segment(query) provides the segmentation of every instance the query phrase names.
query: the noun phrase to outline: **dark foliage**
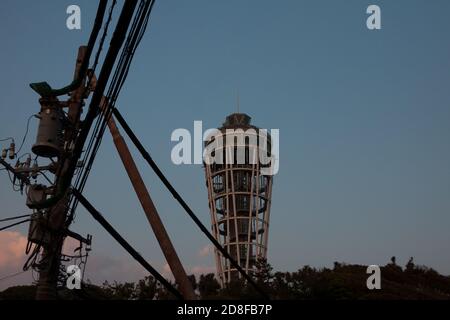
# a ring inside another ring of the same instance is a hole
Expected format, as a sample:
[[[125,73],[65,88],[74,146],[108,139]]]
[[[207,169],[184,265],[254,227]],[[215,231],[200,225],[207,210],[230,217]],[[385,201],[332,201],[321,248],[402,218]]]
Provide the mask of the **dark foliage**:
[[[412,257],[404,268],[397,265],[395,257],[391,257],[391,262],[381,268],[381,290],[367,290],[366,281],[369,276],[366,272],[368,266],[358,265],[351,265],[335,262],[333,269],[317,269],[307,266],[295,272],[274,272],[268,261],[260,261],[254,274],[256,282],[269,294],[272,299],[332,300],[355,299],[450,299],[450,277],[441,275],[431,268],[415,265]],[[72,290],[62,289],[59,293],[60,299],[157,300],[174,299],[153,277],[149,276],[135,283],[128,282],[122,283],[115,282],[111,284],[106,282],[101,286],[96,286],[88,283],[83,285],[82,290]],[[253,288],[241,280],[234,281],[222,289],[212,273],[199,276],[198,281],[194,275],[188,276],[200,299],[258,299],[259,295]],[[17,300],[34,299],[35,286],[18,286],[9,288],[0,293],[0,300]]]

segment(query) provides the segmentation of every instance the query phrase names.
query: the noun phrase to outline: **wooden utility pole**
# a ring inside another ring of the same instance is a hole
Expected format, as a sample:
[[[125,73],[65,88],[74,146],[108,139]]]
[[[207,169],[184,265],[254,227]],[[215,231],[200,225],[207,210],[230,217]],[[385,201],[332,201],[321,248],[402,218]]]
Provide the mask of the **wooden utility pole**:
[[[69,196],[65,195],[53,206],[49,208],[47,213],[48,217],[48,231],[50,234],[50,241],[44,245],[42,257],[40,261],[39,278],[37,285],[36,300],[55,300],[57,297],[57,285],[59,273],[61,253],[63,244],[65,237],[65,224],[67,215]],[[76,135],[76,132],[80,124],[80,116],[83,105],[83,100],[86,90],[85,85],[85,76],[83,76],[83,80],[78,88],[71,92],[71,96],[68,102],[68,124],[65,128],[64,141],[66,146],[70,144]],[[75,70],[74,79],[77,79],[84,59],[87,51],[87,47],[81,46],[78,51],[77,60]],[[55,175],[55,181],[65,174],[68,166],[67,161],[77,161],[70,158],[60,158],[58,164],[58,169]],[[51,103],[59,103],[56,99]],[[46,103],[44,100],[40,103]]]
[[[181,292],[185,299],[192,300],[197,299],[191,283],[188,278],[186,273],[159,215],[142,178],[136,165],[129,149],[123,137],[119,131],[112,115],[108,119],[108,126],[118,153],[126,170],[135,191],[148,220],[158,241],[164,255],[172,272]],[[101,106],[106,106],[106,98],[104,98]]]
[[[111,115],[108,122],[108,126],[113,138],[114,143],[140,202],[172,272],[182,294],[185,299],[193,300],[197,299],[196,295],[166,230],[129,150]],[[64,241],[69,197],[66,195],[53,206],[48,209],[48,224],[51,240],[44,248],[42,257],[36,296],[36,300],[49,300],[57,298],[57,286],[62,246]],[[69,125],[65,127],[64,141],[66,146],[72,144],[80,125],[80,116],[83,105],[83,99],[87,91],[85,80],[83,80],[79,87],[71,93],[71,97],[68,103],[68,121]],[[70,161],[77,161],[68,156],[58,162],[58,169],[55,175],[55,181],[67,174],[67,169],[71,165]],[[76,79],[86,52],[86,47],[80,47],[78,54],[75,75]],[[104,106],[107,101],[104,97],[100,105]],[[95,77],[93,77],[93,86],[95,86]]]

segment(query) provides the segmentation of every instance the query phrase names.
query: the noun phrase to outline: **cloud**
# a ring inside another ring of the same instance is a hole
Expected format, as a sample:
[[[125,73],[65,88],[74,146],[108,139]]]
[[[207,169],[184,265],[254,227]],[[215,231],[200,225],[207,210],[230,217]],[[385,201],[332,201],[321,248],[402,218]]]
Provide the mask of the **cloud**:
[[[197,266],[192,266],[185,269],[186,273],[189,275],[194,274],[197,278],[202,274],[215,273],[216,269],[214,266],[202,265],[195,265]],[[162,268],[161,273],[162,276],[172,281],[174,280],[174,278],[169,265],[165,263]]]
[[[213,250],[213,249],[212,245],[207,245],[205,246],[198,251],[198,256],[201,257],[205,257],[211,254]]]
[[[15,231],[4,231],[0,233],[0,272],[7,268],[9,269],[12,267],[21,267],[25,260],[25,250],[27,242],[27,238],[20,233]]]
[[[107,256],[103,254],[93,254],[88,259],[86,270],[85,279],[89,279],[92,283],[101,284],[106,281],[111,282],[117,281],[118,282],[135,282],[143,278],[149,274],[140,264],[131,258],[127,257],[117,257]]]
[[[66,237],[63,244],[62,253],[68,255],[73,255],[78,253],[78,250],[76,253],[75,250],[76,249],[80,247],[80,243],[79,241],[75,239],[70,237]]]
[[[100,253],[92,251],[87,262],[86,269],[85,280],[89,279],[92,283],[101,284],[106,280],[110,282],[116,281],[120,282],[131,281],[136,281],[143,278],[148,275],[147,271],[135,261],[132,258],[120,256],[121,257],[110,256]],[[18,232],[12,231],[4,231],[0,233],[0,278],[9,276],[16,273],[21,272],[27,257],[25,251],[27,241],[27,237]],[[30,271],[4,280],[0,282],[0,291],[12,286],[32,283],[33,279],[31,269]],[[79,247],[79,241],[71,238],[67,237],[64,243],[63,249],[63,253],[73,255],[75,249]]]
[[[130,257],[126,256],[114,256],[92,251],[88,259],[86,267],[85,280],[89,279],[92,283],[101,284],[105,281],[114,282],[135,282],[150,274],[146,270]],[[21,271],[26,258],[25,249],[27,242],[27,237],[18,232],[6,231],[8,232],[0,232],[0,278]],[[0,283],[0,291],[10,286],[22,284],[30,284],[33,280],[31,271],[21,275],[9,279]],[[186,273],[195,275],[206,274],[215,272],[215,267],[207,265],[198,264],[193,266],[186,266]],[[67,254],[73,254],[73,252],[79,245],[78,241],[67,237],[63,247],[63,252]],[[170,267],[167,263],[161,263],[159,269],[161,274],[166,278],[172,281],[174,280]],[[212,246],[205,246],[199,250],[198,255],[202,257],[208,256],[212,251]],[[153,265],[158,263],[154,261]]]
[[[12,231],[4,231],[0,233],[0,272],[2,268],[11,267],[22,267],[26,259],[25,249],[28,241],[26,236],[22,235],[20,232]],[[75,249],[79,247],[79,241],[69,237],[67,237],[64,243],[63,249],[63,253],[73,255]]]
[[[216,268],[212,266],[197,265],[199,266],[190,267],[190,274],[193,274],[197,276],[197,277],[201,275],[201,274],[205,275],[210,273],[214,273],[216,272]]]
[[[173,275],[170,267],[168,263],[165,263],[162,268],[161,274],[164,278],[168,279],[173,280]]]
[[[4,278],[0,283],[0,291],[1,291],[11,286],[28,284],[32,283],[33,280],[31,272],[21,273],[23,265],[26,259],[25,250],[27,242],[27,237],[16,231],[2,231],[0,234],[0,278]]]

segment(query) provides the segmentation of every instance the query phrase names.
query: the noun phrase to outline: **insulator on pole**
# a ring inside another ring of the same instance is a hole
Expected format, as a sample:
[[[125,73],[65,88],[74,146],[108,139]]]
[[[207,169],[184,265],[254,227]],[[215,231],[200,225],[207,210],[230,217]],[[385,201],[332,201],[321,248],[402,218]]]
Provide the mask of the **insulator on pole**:
[[[9,152],[9,157],[11,160],[15,158],[15,144],[13,141],[10,145]]]

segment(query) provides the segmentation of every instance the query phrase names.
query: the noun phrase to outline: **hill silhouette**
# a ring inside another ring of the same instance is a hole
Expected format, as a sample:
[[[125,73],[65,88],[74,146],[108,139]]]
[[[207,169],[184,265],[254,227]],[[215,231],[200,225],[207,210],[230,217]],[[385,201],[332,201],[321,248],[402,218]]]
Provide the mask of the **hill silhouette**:
[[[397,265],[393,256],[391,262],[381,267],[381,290],[369,290],[366,285],[367,278],[371,275],[366,273],[367,266],[341,263],[335,262],[332,269],[326,268],[318,269],[306,266],[294,272],[274,272],[269,264],[265,260],[259,263],[255,277],[258,283],[272,299],[293,300],[353,300],[357,299],[370,300],[378,299],[383,300],[396,300],[400,299],[419,300],[450,300],[450,277],[442,275],[430,267],[415,265],[412,258],[403,268]],[[130,282],[121,283],[117,282],[110,283],[106,282],[101,286],[85,283],[81,290],[69,290],[63,287],[59,291],[59,299],[76,300],[94,299],[109,300],[165,300],[175,298],[150,275],[136,283]],[[260,297],[253,288],[242,281],[231,282],[226,288],[221,289],[213,274],[205,274],[196,278],[193,274],[189,277],[200,299],[256,299]],[[0,300],[25,300],[34,299],[35,285],[11,287],[0,293]]]

